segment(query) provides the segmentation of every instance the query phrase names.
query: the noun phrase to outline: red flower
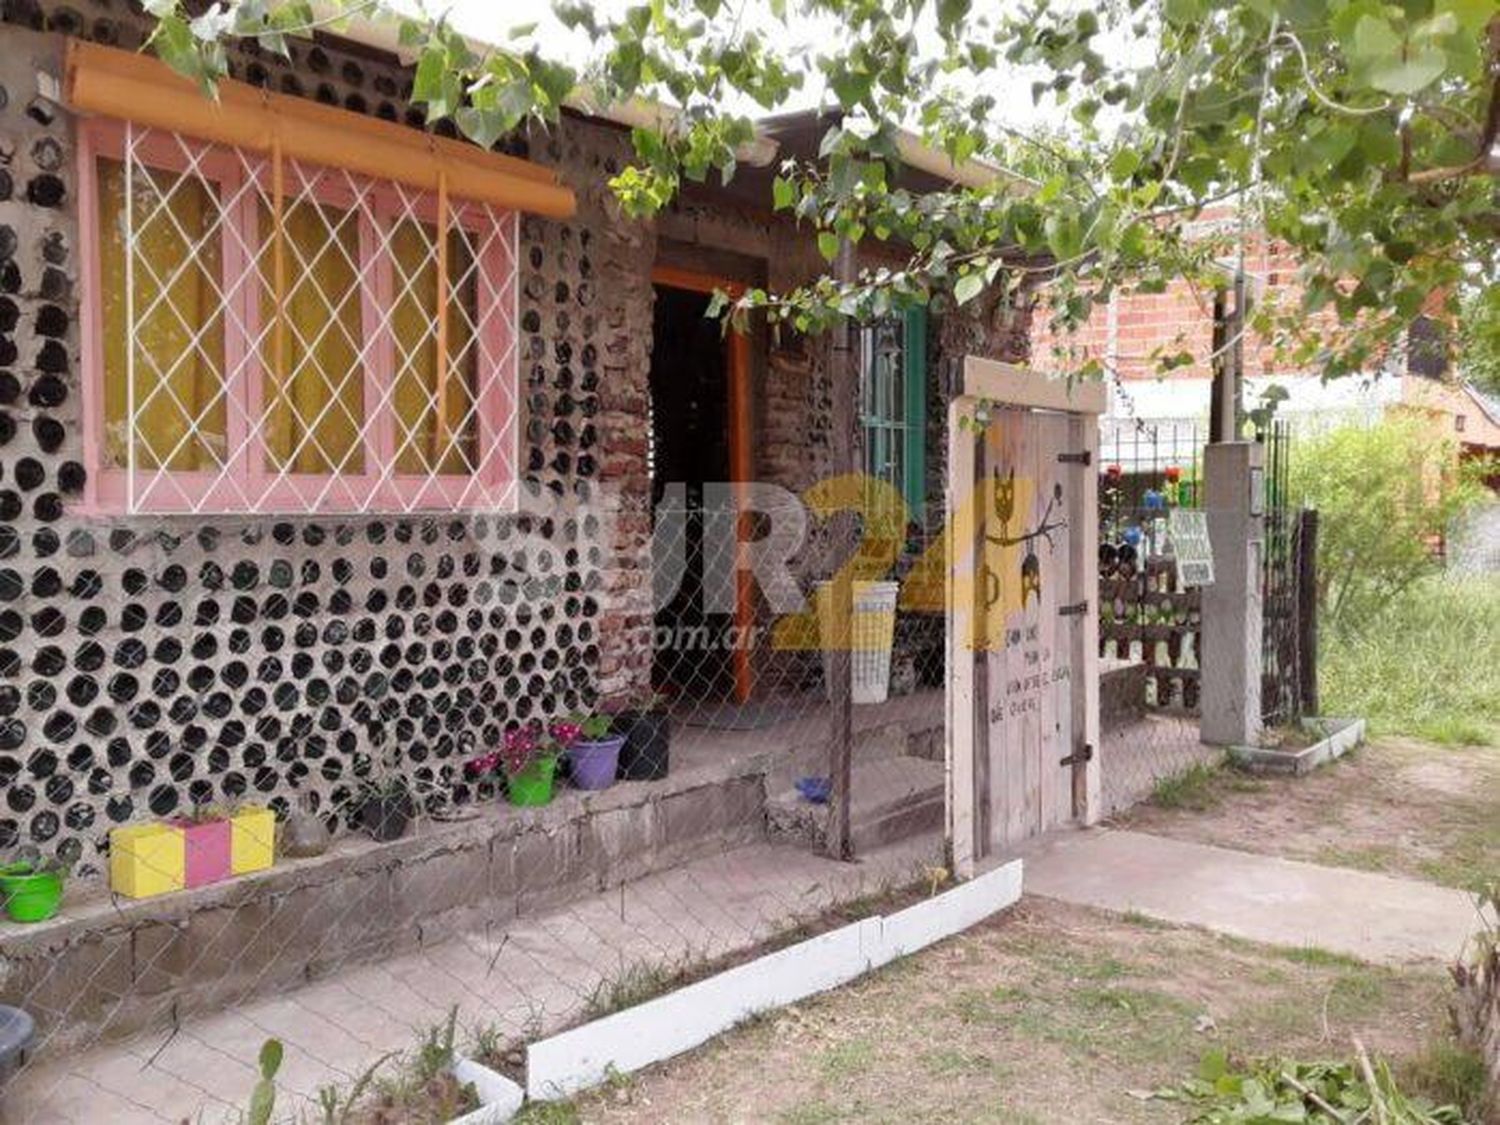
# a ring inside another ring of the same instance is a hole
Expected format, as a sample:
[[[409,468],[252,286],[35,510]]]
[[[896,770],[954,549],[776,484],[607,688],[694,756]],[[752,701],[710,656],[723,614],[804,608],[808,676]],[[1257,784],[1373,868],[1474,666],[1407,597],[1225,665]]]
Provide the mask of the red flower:
[[[1173,465],[1166,467],[1164,475],[1167,481],[1173,483],[1179,482],[1181,475],[1181,467]]]
[[[564,750],[576,743],[582,736],[581,724],[571,721],[560,720],[553,723],[549,729],[549,733],[557,748]]]
[[[525,726],[510,729],[505,732],[501,748],[496,754],[506,774],[513,776],[521,771],[535,759],[540,743],[539,733],[535,727]]]
[[[1123,475],[1123,470],[1120,464],[1114,463],[1107,466],[1105,470],[1105,474],[1109,481],[1116,482],[1120,480]]]
[[[501,758],[499,752],[491,751],[466,761],[463,767],[464,772],[467,776],[478,778],[492,774],[500,765]]]

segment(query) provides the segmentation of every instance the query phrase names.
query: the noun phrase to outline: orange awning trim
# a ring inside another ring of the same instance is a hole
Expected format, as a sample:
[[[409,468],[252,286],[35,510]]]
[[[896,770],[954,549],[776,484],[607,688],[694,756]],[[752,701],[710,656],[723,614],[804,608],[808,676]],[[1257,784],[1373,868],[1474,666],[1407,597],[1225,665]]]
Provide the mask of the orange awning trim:
[[[569,218],[576,209],[575,197],[552,170],[519,158],[493,153],[463,142],[427,134],[389,122],[226,79],[217,84],[218,101],[205,97],[194,83],[153,57],[72,39],[68,45],[65,87],[68,104],[77,111],[114,117],[216,143],[268,153],[279,147],[282,157],[338,168],[436,193],[443,184],[451,197],[558,218]]]

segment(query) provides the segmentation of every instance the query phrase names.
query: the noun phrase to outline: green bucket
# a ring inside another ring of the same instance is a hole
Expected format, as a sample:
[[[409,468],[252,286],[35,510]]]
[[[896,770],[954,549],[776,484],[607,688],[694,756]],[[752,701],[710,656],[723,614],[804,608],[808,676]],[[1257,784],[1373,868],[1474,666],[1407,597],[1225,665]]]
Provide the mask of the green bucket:
[[[555,757],[549,756],[534,760],[517,773],[507,777],[507,791],[509,800],[512,805],[524,807],[544,806],[552,800],[554,775],[557,762]]]
[[[52,917],[59,911],[63,894],[63,875],[57,871],[35,871],[30,864],[22,863],[0,868],[0,894],[3,894],[6,913],[13,920],[19,922],[39,922]]]

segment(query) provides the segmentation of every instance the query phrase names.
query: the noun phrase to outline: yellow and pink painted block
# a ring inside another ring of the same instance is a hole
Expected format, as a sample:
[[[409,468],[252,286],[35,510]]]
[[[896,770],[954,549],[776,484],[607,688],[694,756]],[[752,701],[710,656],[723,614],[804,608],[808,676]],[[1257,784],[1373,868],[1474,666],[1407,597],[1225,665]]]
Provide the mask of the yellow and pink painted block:
[[[110,849],[110,882],[112,890],[128,897],[141,898],[204,885],[270,867],[274,858],[275,816],[268,808],[245,809],[221,820],[194,822],[179,820],[128,826],[112,830]]]

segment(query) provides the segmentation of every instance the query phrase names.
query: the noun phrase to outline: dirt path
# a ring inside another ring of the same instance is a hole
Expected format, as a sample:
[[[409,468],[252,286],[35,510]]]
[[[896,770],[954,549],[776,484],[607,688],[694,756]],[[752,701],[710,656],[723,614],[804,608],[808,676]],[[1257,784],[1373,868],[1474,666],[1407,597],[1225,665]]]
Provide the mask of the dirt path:
[[[1133,1095],[1190,1077],[1203,1053],[1218,1045],[1240,1054],[1343,1055],[1354,1033],[1380,1054],[1407,1061],[1444,1033],[1448,982],[1438,969],[1378,969],[1314,950],[1286,951],[1029,898],[1006,915],[851,986],[748,1024],[702,1050],[616,1084],[575,1104],[528,1111],[533,1122],[777,1122],[794,1125],[841,1121],[1150,1122],[1182,1121],[1182,1107]]]
[[[1181,782],[1158,787],[1156,798],[1114,819],[1117,826],[1243,850],[1412,877],[1469,890],[1500,877],[1500,748],[1449,748],[1409,739],[1381,738],[1339,761],[1301,779],[1257,779],[1227,771],[1193,773]]]

